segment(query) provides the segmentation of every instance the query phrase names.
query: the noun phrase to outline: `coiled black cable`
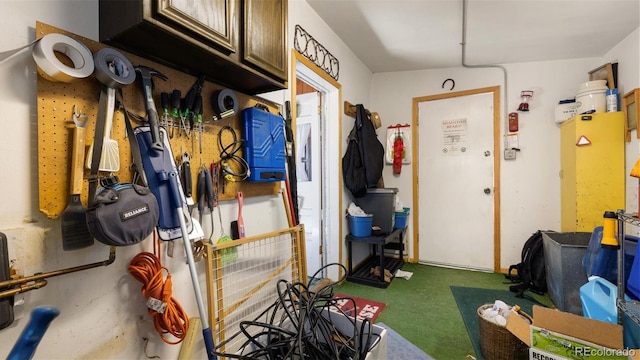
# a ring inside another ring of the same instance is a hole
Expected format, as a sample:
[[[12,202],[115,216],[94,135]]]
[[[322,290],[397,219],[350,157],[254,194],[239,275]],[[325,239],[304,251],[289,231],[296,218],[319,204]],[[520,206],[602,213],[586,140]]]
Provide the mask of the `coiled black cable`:
[[[295,282],[291,283],[285,280],[279,280],[276,287],[278,299],[253,320],[248,320],[240,322],[240,330],[224,341],[220,342],[214,350],[215,354],[222,357],[241,359],[279,359],[340,360],[344,359],[359,360],[364,359],[369,351],[378,344],[380,336],[372,333],[373,326],[369,319],[364,319],[359,326],[356,319],[347,314],[336,305],[338,301],[348,301],[352,303],[352,309],[356,309],[355,300],[351,298],[334,298],[333,286],[345,280],[346,275],[337,282],[330,283],[312,291],[310,283]],[[220,352],[225,346],[240,337],[247,338],[240,347],[240,354],[233,354]],[[339,317],[342,323],[346,321],[351,325],[338,329],[332,320]],[[330,266],[340,266],[346,274],[346,268],[341,264],[333,263],[324,266],[318,273]]]
[[[237,155],[238,151],[240,151],[244,143],[244,140],[238,138],[236,131],[229,125],[224,125],[218,133],[218,143],[220,150],[220,158],[222,174],[223,176],[227,175],[231,176],[230,181],[236,180],[237,181],[241,181],[247,179],[250,174],[249,166],[246,160],[241,156]],[[224,146],[223,141],[223,136],[226,131],[231,134],[232,141]],[[234,162],[237,166],[232,167],[229,163]],[[239,168],[239,171],[234,171],[233,168]]]

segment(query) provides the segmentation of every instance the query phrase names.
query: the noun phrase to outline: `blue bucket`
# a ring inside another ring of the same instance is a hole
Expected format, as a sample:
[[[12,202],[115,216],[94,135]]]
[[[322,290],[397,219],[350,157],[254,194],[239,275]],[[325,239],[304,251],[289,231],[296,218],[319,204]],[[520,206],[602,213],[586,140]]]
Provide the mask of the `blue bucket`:
[[[373,215],[354,216],[348,215],[349,225],[351,234],[358,237],[371,236],[372,232],[373,219]]]
[[[410,210],[410,208],[406,207],[401,211],[396,211],[394,215],[395,215],[394,220],[394,229],[404,229],[406,226],[407,217],[408,217]]]

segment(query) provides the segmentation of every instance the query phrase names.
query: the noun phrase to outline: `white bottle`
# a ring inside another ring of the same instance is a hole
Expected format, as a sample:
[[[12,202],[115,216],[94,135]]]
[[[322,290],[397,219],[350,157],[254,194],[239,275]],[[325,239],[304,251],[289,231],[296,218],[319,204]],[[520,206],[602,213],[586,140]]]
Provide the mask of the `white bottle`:
[[[614,89],[607,89],[606,92],[606,111],[609,112],[614,112],[618,111],[617,99],[618,95],[618,91],[615,87]]]

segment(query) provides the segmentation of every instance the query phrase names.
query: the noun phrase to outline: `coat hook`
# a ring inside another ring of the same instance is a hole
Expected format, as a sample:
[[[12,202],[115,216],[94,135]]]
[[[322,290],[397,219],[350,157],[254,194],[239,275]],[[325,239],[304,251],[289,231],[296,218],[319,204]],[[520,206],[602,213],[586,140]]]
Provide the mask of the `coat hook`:
[[[445,80],[442,85],[442,88],[444,88],[446,83],[449,81],[453,82],[452,83],[451,89],[449,90],[453,90],[455,86],[455,81],[452,79],[449,78]]]

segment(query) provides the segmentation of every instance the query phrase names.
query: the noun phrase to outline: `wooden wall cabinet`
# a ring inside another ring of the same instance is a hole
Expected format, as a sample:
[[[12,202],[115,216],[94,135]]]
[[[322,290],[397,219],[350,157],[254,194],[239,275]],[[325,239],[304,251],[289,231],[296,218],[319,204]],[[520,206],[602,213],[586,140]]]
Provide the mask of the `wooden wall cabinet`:
[[[611,112],[586,115],[577,115],[561,124],[561,232],[592,232],[594,227],[603,225],[603,215],[605,211],[616,211],[625,207],[625,132],[624,117],[622,112]]]
[[[288,88],[287,41],[287,0],[212,0],[204,1],[182,0],[99,0],[100,25],[100,41],[107,44],[196,76],[204,73],[208,80],[244,93],[252,94]]]

